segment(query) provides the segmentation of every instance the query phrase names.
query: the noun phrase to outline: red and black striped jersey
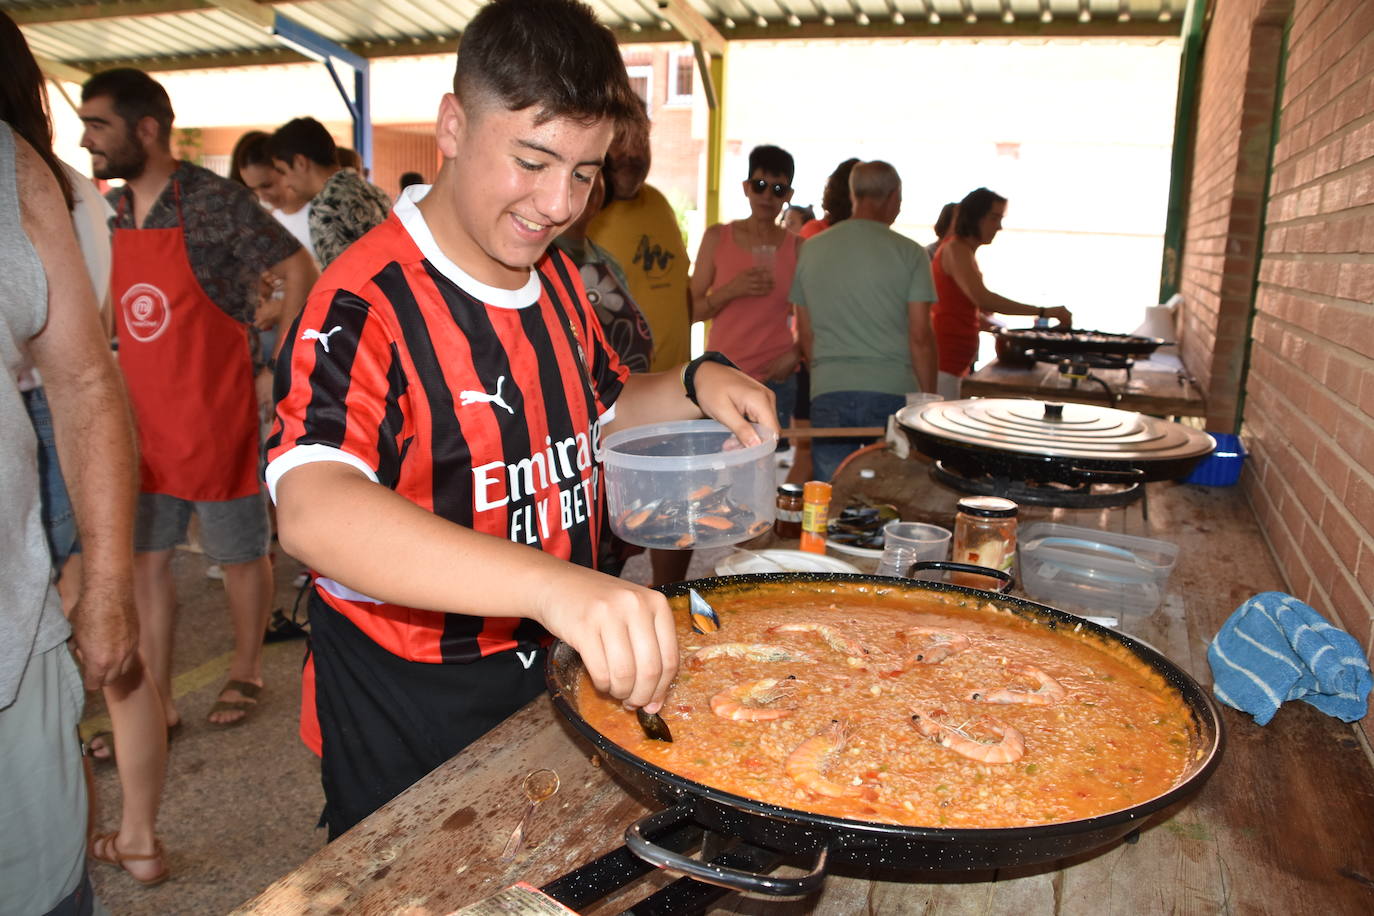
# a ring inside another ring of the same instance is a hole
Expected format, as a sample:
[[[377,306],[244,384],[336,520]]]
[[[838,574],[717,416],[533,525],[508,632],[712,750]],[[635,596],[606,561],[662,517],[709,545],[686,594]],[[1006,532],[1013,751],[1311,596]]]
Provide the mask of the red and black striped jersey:
[[[344,461],[428,511],[476,531],[526,544],[583,566],[594,566],[603,507],[597,456],[600,424],[607,421],[628,374],[605,341],[575,267],[552,248],[536,265],[525,288],[511,291],[487,287],[464,272],[441,253],[415,203],[428,188],[408,188],[390,217],[332,263],[316,284],[279,360],[275,425],[267,445],[269,489],[291,468],[316,460]],[[487,618],[409,608],[373,600],[334,580],[318,579],[321,597],[387,650],[405,659],[430,663],[461,663],[503,651],[536,646],[549,638],[540,625],[521,618]]]

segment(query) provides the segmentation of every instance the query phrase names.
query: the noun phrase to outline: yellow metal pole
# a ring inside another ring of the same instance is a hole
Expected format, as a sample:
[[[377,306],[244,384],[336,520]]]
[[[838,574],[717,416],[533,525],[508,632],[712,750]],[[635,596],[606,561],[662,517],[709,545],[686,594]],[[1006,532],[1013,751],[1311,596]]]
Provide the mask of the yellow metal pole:
[[[721,203],[721,178],[725,147],[725,88],[726,66],[725,55],[710,55],[709,62],[710,80],[714,90],[707,98],[714,97],[715,104],[709,109],[706,157],[706,180],[705,225],[710,226],[720,221]]]

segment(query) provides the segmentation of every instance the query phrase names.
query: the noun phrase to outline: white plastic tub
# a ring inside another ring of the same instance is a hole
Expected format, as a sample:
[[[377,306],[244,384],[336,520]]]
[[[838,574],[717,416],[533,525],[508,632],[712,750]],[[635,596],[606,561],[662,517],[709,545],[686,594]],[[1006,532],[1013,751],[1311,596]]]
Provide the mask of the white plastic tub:
[[[1020,530],[1019,562],[1023,588],[1032,599],[1063,610],[1096,615],[1146,615],[1159,608],[1179,552],[1177,545],[1164,541],[1054,523],[1033,523]]]
[[[606,491],[612,530],[625,541],[644,547],[668,549],[699,549],[734,544],[756,537],[771,527],[775,512],[775,461],[776,437],[757,427],[762,443],[743,448],[725,426],[710,419],[653,424],[619,431],[604,439],[602,459],[606,477]]]

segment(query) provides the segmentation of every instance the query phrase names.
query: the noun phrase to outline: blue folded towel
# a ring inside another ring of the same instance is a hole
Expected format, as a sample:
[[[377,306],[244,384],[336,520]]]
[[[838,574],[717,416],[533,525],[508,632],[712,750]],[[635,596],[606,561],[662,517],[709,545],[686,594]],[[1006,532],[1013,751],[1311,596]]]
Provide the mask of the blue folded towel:
[[[1348,723],[1365,717],[1372,680],[1369,664],[1357,640],[1331,624],[1314,609],[1290,595],[1273,591],[1259,594],[1243,603],[1226,621],[1209,647],[1208,658],[1214,678],[1213,694],[1223,703],[1252,715],[1258,726],[1268,724],[1283,701],[1300,699]]]

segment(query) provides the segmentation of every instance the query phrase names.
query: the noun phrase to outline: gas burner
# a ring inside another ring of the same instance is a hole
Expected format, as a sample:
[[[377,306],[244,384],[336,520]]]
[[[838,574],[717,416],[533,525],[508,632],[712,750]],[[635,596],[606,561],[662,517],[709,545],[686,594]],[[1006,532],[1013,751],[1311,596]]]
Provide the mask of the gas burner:
[[[1092,369],[1125,370],[1127,385],[1130,381],[1134,360],[1128,356],[1119,354],[1088,352],[1078,352],[1064,353],[1040,349],[1031,349],[1025,354],[1034,361],[1056,365],[1060,376],[1066,382],[1068,390],[1074,390],[1089,382],[1101,386],[1107,394],[1110,403],[1114,406],[1120,401],[1120,394],[1103,378],[1093,373]]]
[[[1115,508],[1132,504],[1146,495],[1145,485],[1141,482],[1123,483],[1104,483],[1085,480],[1071,484],[1054,481],[1038,482],[985,474],[968,475],[948,467],[945,462],[936,460],[930,470],[930,476],[937,482],[964,493],[1003,497],[1020,504],[1077,509]]]
[[[1120,354],[1085,352],[1068,353],[1044,349],[1032,349],[1026,354],[1036,361],[1058,365],[1062,372],[1065,365],[1081,365],[1088,369],[1125,370],[1129,379],[1135,360],[1129,356]]]

